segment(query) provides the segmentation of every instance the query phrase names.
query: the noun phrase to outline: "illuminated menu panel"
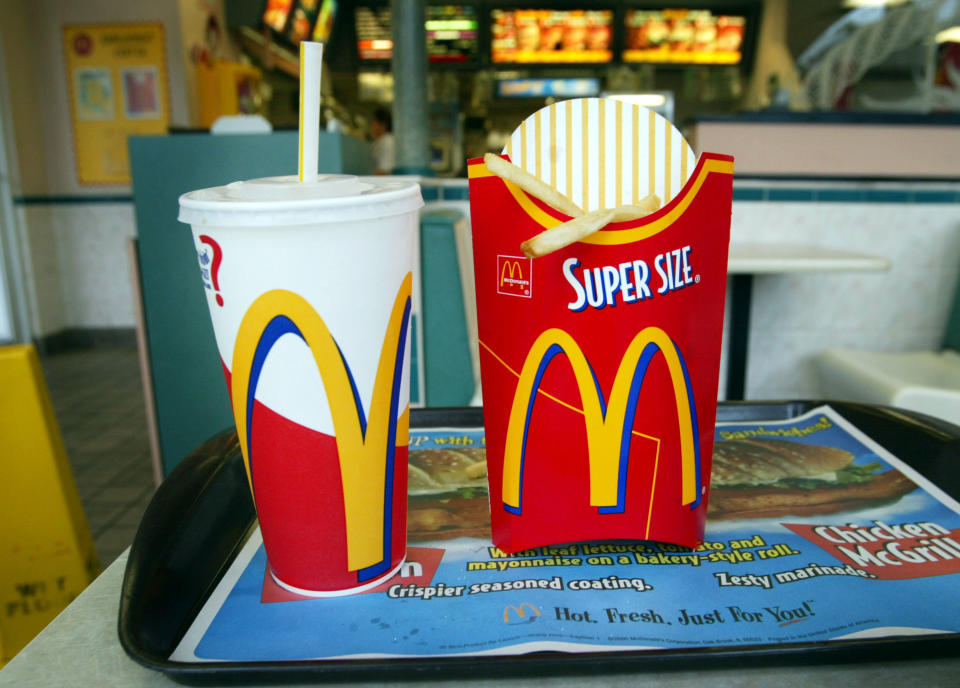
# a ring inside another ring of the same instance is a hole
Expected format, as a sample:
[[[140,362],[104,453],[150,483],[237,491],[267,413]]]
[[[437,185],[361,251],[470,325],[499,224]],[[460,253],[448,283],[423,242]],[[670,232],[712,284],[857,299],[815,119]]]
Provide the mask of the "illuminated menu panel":
[[[308,40],[311,36],[313,25],[318,15],[320,0],[297,0],[294,4],[289,26],[286,35],[290,42],[297,46],[302,40]]]
[[[425,27],[426,31],[428,58],[431,63],[458,63],[475,62],[478,54],[478,21],[475,7],[467,5],[427,5]],[[390,22],[390,8],[357,7],[355,14],[358,45],[358,55],[361,60],[391,60],[393,46]]]
[[[285,27],[293,4],[293,0],[268,0],[266,8],[263,15],[263,21],[266,26],[277,32],[282,32]]]
[[[664,9],[652,11],[646,10],[628,10],[626,14],[626,37],[623,61],[630,62],[695,64],[739,64],[742,58],[742,48],[746,21],[743,16],[715,15],[707,10]]]
[[[493,9],[491,13],[491,60],[496,63],[606,63],[612,60],[612,10],[555,10],[525,9],[507,10]]]
[[[475,7],[467,5],[428,5],[426,9],[426,29],[429,61],[433,63],[462,63],[476,61],[478,50],[478,20]]]
[[[392,56],[392,39],[389,7],[378,8],[364,7],[356,7],[355,14],[358,54],[360,60],[389,60]]]
[[[337,0],[322,0],[318,16],[313,29],[311,40],[318,42],[327,42],[330,38],[335,17],[337,10]]]

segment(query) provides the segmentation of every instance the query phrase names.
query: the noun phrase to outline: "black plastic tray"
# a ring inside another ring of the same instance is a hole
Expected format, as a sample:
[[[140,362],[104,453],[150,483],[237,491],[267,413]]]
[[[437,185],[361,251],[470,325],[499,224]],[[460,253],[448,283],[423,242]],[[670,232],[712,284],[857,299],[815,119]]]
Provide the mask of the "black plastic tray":
[[[134,660],[182,682],[198,684],[450,677],[484,675],[542,676],[553,673],[599,672],[723,666],[727,664],[808,664],[814,662],[871,660],[957,655],[960,650],[960,634],[865,640],[649,651],[628,651],[572,654],[546,652],[518,656],[449,658],[186,663],[170,661],[169,656],[255,526],[256,519],[234,430],[230,429],[203,444],[171,472],[148,506],[130,551],[123,582],[119,616],[119,635],[122,646]],[[890,408],[838,402],[796,401],[759,403],[737,402],[719,404],[717,422],[790,419],[826,402],[857,427],[955,498],[960,498],[960,428],[926,416]],[[411,416],[412,427],[481,427],[482,410],[472,409],[414,409]]]

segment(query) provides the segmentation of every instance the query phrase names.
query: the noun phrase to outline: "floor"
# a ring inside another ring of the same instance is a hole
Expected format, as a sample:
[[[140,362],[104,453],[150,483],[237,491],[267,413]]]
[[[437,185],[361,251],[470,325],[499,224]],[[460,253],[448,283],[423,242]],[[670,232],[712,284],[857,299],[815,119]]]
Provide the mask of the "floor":
[[[137,350],[133,348],[98,348],[54,354],[41,359],[50,395],[91,533],[99,555],[101,567],[105,568],[131,544],[142,515],[154,491],[154,487]]]

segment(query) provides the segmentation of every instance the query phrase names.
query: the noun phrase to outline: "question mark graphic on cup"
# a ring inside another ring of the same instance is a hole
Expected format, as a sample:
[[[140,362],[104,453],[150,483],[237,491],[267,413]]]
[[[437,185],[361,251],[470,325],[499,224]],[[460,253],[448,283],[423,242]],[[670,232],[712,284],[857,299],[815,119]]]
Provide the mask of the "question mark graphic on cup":
[[[218,243],[208,235],[199,235],[200,242],[211,247],[213,254],[211,268],[211,274],[212,282],[216,295],[216,301],[219,306],[223,306],[224,302],[223,298],[219,292],[219,279],[218,274],[222,259],[222,250]]]

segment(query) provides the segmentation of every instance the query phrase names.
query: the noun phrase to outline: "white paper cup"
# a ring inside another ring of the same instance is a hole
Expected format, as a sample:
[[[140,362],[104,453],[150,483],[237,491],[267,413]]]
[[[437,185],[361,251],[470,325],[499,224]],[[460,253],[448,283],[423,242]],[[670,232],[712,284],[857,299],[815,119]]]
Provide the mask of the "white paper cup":
[[[336,596],[373,587],[398,569],[405,556],[411,285],[417,211],[423,204],[417,183],[369,182],[345,175],[329,175],[304,184],[291,177],[267,178],[196,191],[181,195],[179,220],[191,224],[208,303],[271,571],[276,582],[295,593]]]

